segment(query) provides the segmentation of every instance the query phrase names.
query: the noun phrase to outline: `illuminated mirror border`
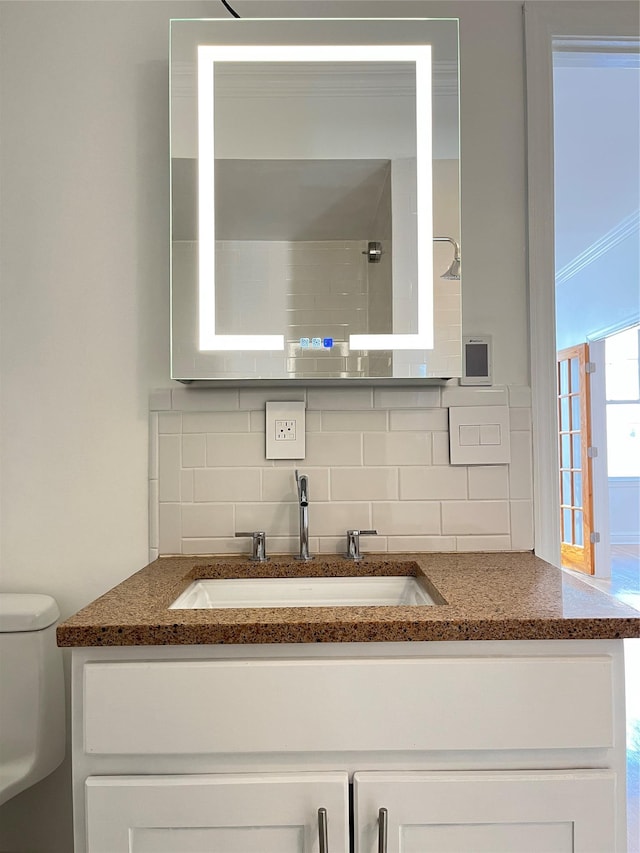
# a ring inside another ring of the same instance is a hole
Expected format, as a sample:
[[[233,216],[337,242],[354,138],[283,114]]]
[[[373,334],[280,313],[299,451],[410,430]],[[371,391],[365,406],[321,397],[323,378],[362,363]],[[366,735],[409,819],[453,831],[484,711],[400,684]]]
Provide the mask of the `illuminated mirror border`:
[[[284,350],[284,335],[217,335],[216,330],[215,307],[215,237],[215,203],[214,106],[215,64],[222,62],[415,62],[416,72],[417,235],[417,332],[413,334],[370,334],[349,336],[349,347],[353,350],[407,350],[430,349],[434,346],[433,311],[432,126],[431,47],[427,45],[319,45],[273,46],[242,45],[226,46],[198,45],[198,251],[199,347],[200,351],[245,351]]]

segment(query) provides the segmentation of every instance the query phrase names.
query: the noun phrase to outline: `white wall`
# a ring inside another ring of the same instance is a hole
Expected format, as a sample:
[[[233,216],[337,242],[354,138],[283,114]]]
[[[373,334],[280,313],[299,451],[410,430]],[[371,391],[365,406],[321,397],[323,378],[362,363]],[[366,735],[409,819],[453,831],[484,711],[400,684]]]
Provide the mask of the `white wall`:
[[[224,14],[214,2],[58,2],[0,3],[1,231],[2,235],[1,406],[1,587],[52,592],[66,616],[145,564],[147,551],[147,418],[149,389],[168,385],[168,18]],[[522,15],[520,2],[340,2],[333,3],[236,0],[245,15],[348,14],[440,14],[461,16],[464,311],[465,332],[493,334],[496,383],[528,385],[525,255],[525,176]],[[64,770],[2,807],[0,849],[21,853],[71,853],[68,771]]]
[[[558,349],[569,347],[638,321],[640,310],[638,287],[640,272],[640,231],[629,219],[640,210],[640,70],[629,61],[629,67],[614,67],[619,58],[611,57],[609,66],[600,57],[603,67],[554,67],[554,120],[556,183],[555,214],[555,248],[556,270],[560,275],[556,289],[556,324]]]

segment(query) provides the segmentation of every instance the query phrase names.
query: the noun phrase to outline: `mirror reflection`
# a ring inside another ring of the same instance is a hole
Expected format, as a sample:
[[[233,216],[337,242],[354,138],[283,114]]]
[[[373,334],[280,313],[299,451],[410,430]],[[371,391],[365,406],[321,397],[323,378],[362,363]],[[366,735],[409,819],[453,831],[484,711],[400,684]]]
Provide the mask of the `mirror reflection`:
[[[440,58],[433,68],[442,78],[434,88],[432,133],[431,47],[421,48],[428,57],[428,90],[417,82],[415,46],[404,45],[409,61],[375,59],[232,61],[217,47],[195,75],[195,49],[211,40],[190,37],[182,63],[172,49],[172,268],[174,378],[246,379],[416,378],[459,373],[460,283],[449,281],[442,301],[440,279],[435,285],[435,351],[433,346],[434,258],[440,275],[452,261],[451,247],[432,242],[434,222],[458,237],[457,23],[430,22],[451,25],[446,49],[456,54],[447,66]],[[448,349],[438,353],[442,309],[449,314]],[[172,48],[176,25],[211,24],[215,22],[172,21]],[[209,94],[203,120],[203,72]],[[202,131],[210,122],[212,134]]]

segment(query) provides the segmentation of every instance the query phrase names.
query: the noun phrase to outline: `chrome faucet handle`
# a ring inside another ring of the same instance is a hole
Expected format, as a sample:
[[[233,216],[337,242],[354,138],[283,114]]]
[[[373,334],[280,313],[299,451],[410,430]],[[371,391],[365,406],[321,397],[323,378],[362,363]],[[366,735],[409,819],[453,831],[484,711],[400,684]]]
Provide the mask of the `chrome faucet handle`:
[[[377,530],[355,530],[347,530],[347,551],[345,557],[354,561],[360,561],[364,558],[360,551],[360,535],[377,535]]]
[[[259,562],[264,562],[269,559],[266,554],[266,535],[265,531],[254,531],[250,532],[236,532],[234,537],[248,537],[252,538],[252,555],[248,558],[252,561]]]

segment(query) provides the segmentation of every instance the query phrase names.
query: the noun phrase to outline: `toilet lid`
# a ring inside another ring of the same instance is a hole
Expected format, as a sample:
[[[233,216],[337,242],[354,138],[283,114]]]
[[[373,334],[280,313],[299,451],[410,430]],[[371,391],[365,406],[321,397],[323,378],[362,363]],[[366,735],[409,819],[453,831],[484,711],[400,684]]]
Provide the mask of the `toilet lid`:
[[[51,596],[39,594],[0,593],[0,633],[41,630],[55,623],[59,617],[60,613],[56,602]]]

